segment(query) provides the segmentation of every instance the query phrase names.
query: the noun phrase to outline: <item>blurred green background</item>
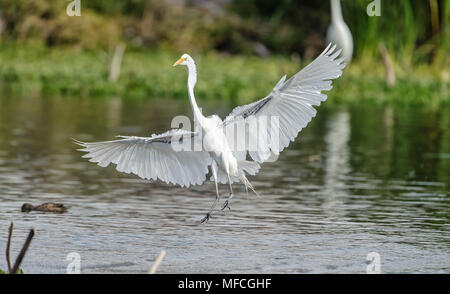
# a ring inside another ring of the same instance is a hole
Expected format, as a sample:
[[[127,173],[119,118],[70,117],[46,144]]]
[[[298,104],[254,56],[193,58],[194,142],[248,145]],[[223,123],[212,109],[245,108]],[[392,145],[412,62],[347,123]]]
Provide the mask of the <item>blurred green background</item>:
[[[326,45],[325,36],[330,20],[330,1],[304,1],[282,0],[278,1],[196,0],[125,0],[121,1],[81,0],[81,16],[68,16],[65,10],[70,0],[0,0],[0,88],[4,92],[39,95],[80,95],[142,97],[186,97],[185,72],[172,69],[171,64],[183,53],[189,53],[196,59],[199,69],[199,81],[196,91],[199,99],[222,99],[237,103],[248,102],[266,95],[284,73],[293,74],[322,51]],[[450,0],[381,0],[381,16],[368,17],[366,10],[369,0],[342,0],[343,16],[354,37],[354,58],[331,94],[330,103],[373,101],[377,103],[416,103],[436,106],[449,101],[450,59],[449,33]],[[393,87],[386,84],[386,71],[379,48],[382,43],[387,49],[396,77],[396,82]],[[112,59],[121,43],[126,47],[121,64],[120,76],[114,82],[109,78]]]

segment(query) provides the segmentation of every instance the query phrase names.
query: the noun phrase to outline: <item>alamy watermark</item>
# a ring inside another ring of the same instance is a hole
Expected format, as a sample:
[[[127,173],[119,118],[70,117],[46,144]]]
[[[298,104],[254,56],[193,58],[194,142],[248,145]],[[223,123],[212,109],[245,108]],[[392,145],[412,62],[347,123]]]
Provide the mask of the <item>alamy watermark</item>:
[[[191,121],[187,116],[177,116],[172,119],[171,127],[181,131],[174,132],[170,139],[170,144],[174,151],[212,151],[216,144],[223,146],[228,146],[232,152],[257,152],[261,158],[268,162],[271,154],[278,154],[280,147],[280,116],[266,116],[262,115],[248,117],[244,119],[237,118],[229,122],[225,121],[223,123],[218,117],[208,122],[209,126],[206,128],[212,128],[217,127],[219,133],[212,133],[214,138],[208,133],[203,133],[203,128],[198,126],[196,119],[194,122],[194,128],[192,128]],[[194,133],[191,133],[192,129]]]
[[[371,17],[376,16],[381,16],[381,0],[374,0],[370,2],[367,7],[366,10],[367,15]]]
[[[70,262],[69,263],[67,266],[66,271],[67,274],[80,274],[81,272],[81,257],[79,253],[75,252],[70,252],[66,257],[66,261]]]
[[[366,273],[369,274],[380,274],[381,272],[381,257],[379,253],[375,252],[370,252],[369,254],[368,252],[366,259],[368,262],[368,264],[366,268]]]
[[[66,10],[66,14],[69,16],[81,16],[81,0],[73,0],[67,5]]]

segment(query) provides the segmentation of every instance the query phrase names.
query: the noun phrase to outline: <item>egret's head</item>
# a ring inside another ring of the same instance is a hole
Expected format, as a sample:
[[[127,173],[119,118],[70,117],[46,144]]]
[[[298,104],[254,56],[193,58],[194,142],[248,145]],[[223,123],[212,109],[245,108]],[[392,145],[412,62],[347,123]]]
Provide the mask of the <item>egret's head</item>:
[[[182,65],[187,65],[187,63],[188,59],[192,59],[191,58],[188,54],[183,54],[173,65],[173,66]]]

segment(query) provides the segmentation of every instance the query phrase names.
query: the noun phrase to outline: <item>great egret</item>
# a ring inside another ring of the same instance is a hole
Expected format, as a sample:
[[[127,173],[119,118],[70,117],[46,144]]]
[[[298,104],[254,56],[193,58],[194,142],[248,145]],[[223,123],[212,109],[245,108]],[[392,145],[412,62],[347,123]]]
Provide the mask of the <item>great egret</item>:
[[[194,89],[197,79],[197,72],[195,62],[188,54],[184,54],[173,66],[182,65],[187,67],[188,77],[187,82],[188,94],[195,121],[198,127],[195,131],[173,129],[162,134],[149,137],[123,136],[118,140],[88,143],[75,140],[87,154],[83,156],[103,167],[115,163],[117,171],[135,174],[144,179],[160,180],[182,186],[199,185],[205,181],[209,166],[211,167],[212,179],[215,183],[216,197],[210,209],[201,222],[207,221],[220,198],[217,183],[229,184],[230,194],[221,209],[228,207],[233,194],[232,183],[240,181],[249,189],[255,191],[245,175],[255,175],[259,170],[260,164],[276,157],[288,145],[316,114],[316,110],[313,105],[317,106],[327,99],[327,95],[320,92],[332,89],[332,80],[340,76],[345,65],[342,57],[338,58],[341,51],[330,45],[314,61],[286,81],[286,75],[282,77],[270,94],[261,100],[242,106],[237,107],[222,121],[216,114],[205,118],[197,105],[194,95]],[[198,150],[176,150],[173,145],[192,138],[201,139],[203,149]],[[233,133],[224,131],[237,127],[248,140],[238,151],[231,142]],[[277,118],[276,123],[260,126],[256,133],[246,124],[261,121],[266,118]]]
[[[328,28],[326,38],[328,43],[335,43],[338,47],[342,49],[342,54],[345,58],[346,63],[349,63],[351,61],[353,53],[353,40],[351,32],[348,26],[344,21],[341,6],[340,0],[331,0],[331,23]]]

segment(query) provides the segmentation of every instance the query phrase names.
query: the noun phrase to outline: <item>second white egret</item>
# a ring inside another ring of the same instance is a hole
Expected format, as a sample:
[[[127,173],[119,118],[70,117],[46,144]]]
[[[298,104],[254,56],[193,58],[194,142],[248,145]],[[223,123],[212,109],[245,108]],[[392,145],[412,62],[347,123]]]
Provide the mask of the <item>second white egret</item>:
[[[345,23],[342,12],[341,4],[340,0],[330,0],[331,8],[331,23],[328,28],[326,38],[328,43],[335,43],[342,51],[346,63],[350,63],[353,53],[353,38],[350,30],[347,24]]]

